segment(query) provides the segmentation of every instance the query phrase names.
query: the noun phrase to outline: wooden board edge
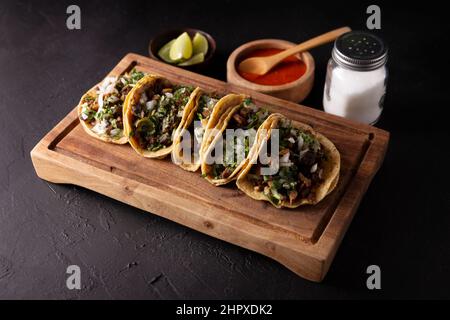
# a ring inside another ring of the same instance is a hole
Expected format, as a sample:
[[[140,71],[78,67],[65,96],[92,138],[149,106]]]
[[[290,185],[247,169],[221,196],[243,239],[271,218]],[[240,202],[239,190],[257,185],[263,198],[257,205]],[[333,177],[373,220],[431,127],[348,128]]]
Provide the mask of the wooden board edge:
[[[45,143],[39,143],[31,152],[32,161],[37,174],[42,179],[55,183],[64,183],[77,185],[89,189],[143,210],[163,217],[175,222],[211,236],[270,257],[305,279],[316,282],[321,281],[325,261],[308,249],[311,245],[288,237],[284,237],[271,231],[248,222],[244,222],[214,208],[204,211],[196,210],[202,207],[185,207],[183,198],[175,197],[169,202],[157,198],[164,197],[164,192],[154,187],[124,178],[113,173],[98,168],[92,167],[87,164],[46,148]]]
[[[320,282],[324,279],[329,269],[341,243],[351,223],[362,200],[373,179],[380,168],[388,149],[390,134],[384,130],[381,135],[374,136],[358,169],[341,198],[341,201],[348,202],[345,206],[338,206],[332,216],[319,239],[314,245],[320,255],[318,259],[325,262],[324,263]],[[341,207],[347,207],[346,211]]]

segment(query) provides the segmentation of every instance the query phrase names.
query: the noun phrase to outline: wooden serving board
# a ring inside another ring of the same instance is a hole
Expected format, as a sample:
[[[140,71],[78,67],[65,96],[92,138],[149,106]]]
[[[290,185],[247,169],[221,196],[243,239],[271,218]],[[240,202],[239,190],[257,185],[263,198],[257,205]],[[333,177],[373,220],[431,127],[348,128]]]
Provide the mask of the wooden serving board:
[[[204,233],[271,257],[302,277],[314,281],[321,281],[326,274],[342,239],[365,192],[383,160],[388,145],[389,133],[371,126],[359,124],[323,112],[252,91],[184,70],[135,54],[127,54],[108,75],[118,75],[135,67],[139,70],[161,75],[176,83],[186,83],[222,93],[239,92],[251,95],[257,104],[267,106],[270,110],[281,113],[292,119],[306,123],[332,140],[341,154],[341,174],[337,188],[321,202],[314,206],[305,206],[294,209],[276,209],[266,202],[253,200],[242,193],[235,186],[217,187],[210,184],[197,173],[186,172],[172,163],[169,158],[164,160],[146,159],[135,153],[129,145],[116,145],[108,144],[87,135],[79,124],[75,108],[31,150],[32,161],[38,176],[53,183],[65,183],[79,185],[144,210],[164,217]]]

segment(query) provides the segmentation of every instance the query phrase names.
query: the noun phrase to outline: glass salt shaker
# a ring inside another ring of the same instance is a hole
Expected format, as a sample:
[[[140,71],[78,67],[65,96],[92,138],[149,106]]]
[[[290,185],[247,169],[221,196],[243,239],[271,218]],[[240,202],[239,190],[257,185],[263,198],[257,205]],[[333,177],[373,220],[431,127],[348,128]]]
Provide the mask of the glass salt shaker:
[[[384,42],[378,37],[370,33],[361,31],[352,31],[341,36],[335,41],[332,56],[328,63],[326,80],[324,90],[323,105],[326,112],[368,124],[375,124],[378,120],[382,112],[386,88],[388,74],[386,66],[388,49]]]

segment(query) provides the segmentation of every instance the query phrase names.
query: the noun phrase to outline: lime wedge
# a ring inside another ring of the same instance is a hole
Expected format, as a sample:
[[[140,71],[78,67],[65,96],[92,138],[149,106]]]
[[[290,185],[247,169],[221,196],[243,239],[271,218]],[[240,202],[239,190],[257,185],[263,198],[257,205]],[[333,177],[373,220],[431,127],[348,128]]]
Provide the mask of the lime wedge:
[[[204,53],[201,52],[201,53],[196,54],[190,58],[190,59],[180,63],[178,63],[178,66],[187,66],[194,65],[200,63],[202,63],[204,60]]]
[[[184,32],[178,37],[172,45],[169,52],[170,59],[175,60],[185,59],[189,59],[192,55],[192,51],[193,51],[191,38],[189,36],[187,32]]]
[[[205,56],[208,50],[208,42],[205,36],[197,32],[194,37],[193,40],[193,54],[203,53]]]
[[[159,57],[165,61],[165,62],[170,63],[172,64],[178,62],[176,61],[171,59],[169,54],[171,46],[172,46],[176,39],[173,39],[164,45],[158,52]]]

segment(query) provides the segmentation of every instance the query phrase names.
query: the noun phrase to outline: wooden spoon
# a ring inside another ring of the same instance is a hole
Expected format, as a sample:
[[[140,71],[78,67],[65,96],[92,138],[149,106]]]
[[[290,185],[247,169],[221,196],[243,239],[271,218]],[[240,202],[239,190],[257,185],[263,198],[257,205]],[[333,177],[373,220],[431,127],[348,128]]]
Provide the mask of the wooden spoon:
[[[341,35],[352,30],[348,27],[343,27],[326,33],[311,39],[279,53],[271,56],[263,57],[254,57],[246,59],[241,62],[238,67],[240,71],[245,72],[261,75],[265,74],[269,71],[275,66],[286,58],[290,56],[316,47],[333,41]]]

